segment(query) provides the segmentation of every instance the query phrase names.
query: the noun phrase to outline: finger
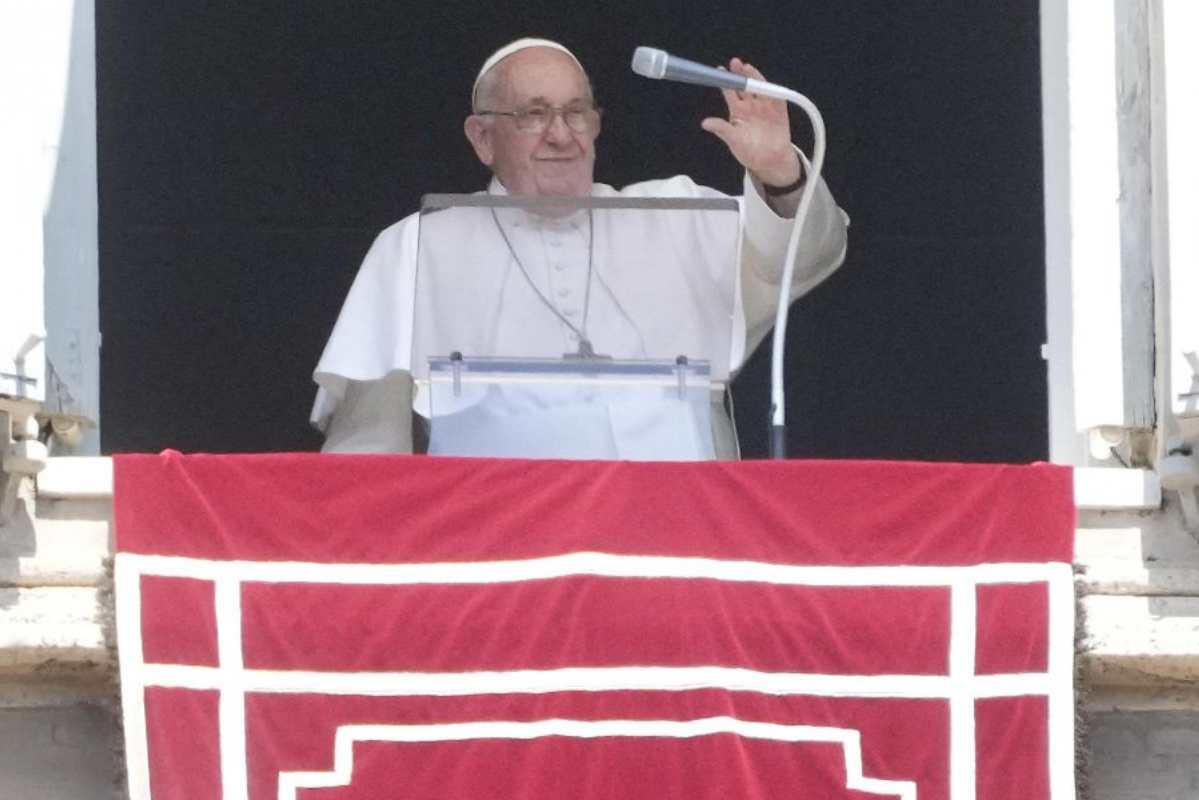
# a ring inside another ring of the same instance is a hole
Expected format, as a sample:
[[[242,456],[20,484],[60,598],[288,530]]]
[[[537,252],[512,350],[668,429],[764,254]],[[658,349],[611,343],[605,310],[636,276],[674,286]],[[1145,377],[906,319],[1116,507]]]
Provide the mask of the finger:
[[[737,72],[745,77],[765,82],[763,74],[755,67],[751,64],[740,59],[734,59],[737,63]],[[740,99],[748,103],[753,103],[756,107],[760,107],[764,103],[769,109],[778,104],[769,98],[765,98],[758,94],[746,91],[739,94]]]
[[[733,90],[720,89],[721,93],[725,101],[730,117],[734,115],[734,110],[742,100],[738,97],[738,93]]]
[[[720,91],[725,101],[730,117],[734,116],[734,110],[735,104],[739,99],[736,92],[733,90],[721,89]],[[729,71],[725,66],[719,66],[716,68],[723,71]]]
[[[765,112],[774,116],[786,113],[786,105],[784,101],[755,94],[749,96],[751,96],[756,102],[760,103]],[[763,73],[751,64],[745,64],[747,77],[765,83],[767,81]]]
[[[765,81],[763,74],[755,67],[748,63],[743,63],[744,70],[742,74],[755,79]]]
[[[725,98],[728,109],[728,119],[749,119],[755,116],[752,104],[752,100],[742,92],[728,92]]]
[[[727,120],[717,117],[708,117],[701,121],[701,128],[717,137],[730,147],[732,147],[732,141],[735,134],[735,129],[733,124]]]
[[[739,75],[745,75],[744,70],[745,64],[739,57],[732,57],[729,62],[729,71]],[[738,100],[746,100],[746,93],[740,90],[735,92]]]
[[[783,101],[766,97],[756,94],[750,94],[749,98],[761,104],[761,107],[767,109],[776,116],[780,113],[785,113],[785,104]],[[744,73],[747,77],[764,82],[767,82],[763,73],[751,64],[743,63]]]
[[[748,78],[762,80],[762,76],[760,72],[750,64],[747,62],[742,62],[741,74]],[[754,93],[747,93],[747,97],[753,101],[757,101],[761,99],[760,96]]]

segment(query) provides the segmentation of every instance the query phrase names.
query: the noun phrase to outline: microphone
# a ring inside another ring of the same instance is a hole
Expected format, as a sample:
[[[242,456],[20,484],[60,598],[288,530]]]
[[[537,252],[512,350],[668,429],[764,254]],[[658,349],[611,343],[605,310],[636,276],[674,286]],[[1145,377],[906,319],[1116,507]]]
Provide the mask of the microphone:
[[[631,66],[635,73],[647,78],[668,80],[735,91],[745,91],[758,95],[800,104],[799,99],[802,95],[779,85],[747,77],[668,54],[663,50],[641,46],[635,49]]]
[[[671,55],[660,49],[641,46],[635,49],[632,60],[632,69],[636,74],[653,79],[662,79],[718,88],[728,90],[742,91],[746,90],[749,78]]]

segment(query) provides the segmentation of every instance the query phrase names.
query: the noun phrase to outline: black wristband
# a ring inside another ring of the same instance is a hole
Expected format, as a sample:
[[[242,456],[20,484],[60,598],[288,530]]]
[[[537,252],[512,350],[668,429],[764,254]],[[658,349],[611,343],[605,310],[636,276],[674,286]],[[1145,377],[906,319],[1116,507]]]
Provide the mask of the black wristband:
[[[778,197],[790,194],[796,191],[802,187],[806,178],[806,172],[801,161],[800,168],[800,174],[797,180],[786,186],[778,187],[763,183],[762,185],[765,194],[769,197]]]

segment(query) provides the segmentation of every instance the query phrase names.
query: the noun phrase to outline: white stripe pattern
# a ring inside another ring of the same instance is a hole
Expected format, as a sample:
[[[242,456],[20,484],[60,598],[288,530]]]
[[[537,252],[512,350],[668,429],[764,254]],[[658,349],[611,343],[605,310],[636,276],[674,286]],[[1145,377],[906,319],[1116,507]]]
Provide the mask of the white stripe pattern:
[[[279,777],[278,800],[295,800],[298,789],[349,786],[353,768],[353,745],[357,742],[436,742],[481,739],[506,739],[527,740],[552,736],[583,738],[628,737],[689,738],[731,732],[745,738],[792,742],[816,742],[841,744],[846,769],[847,789],[910,800],[917,800],[917,788],[915,782],[874,779],[863,776],[860,733],[856,730],[756,722],[727,717],[713,717],[686,721],[601,720],[597,721],[554,719],[525,722],[498,721],[428,725],[357,725],[339,727],[335,737],[334,770],[327,772],[282,772]]]
[[[219,667],[216,671],[220,678],[219,713],[219,734],[222,792],[222,800],[248,800],[248,781],[246,757],[245,698],[240,677],[244,670],[242,643],[241,583],[226,576],[216,580],[215,597]]]
[[[869,698],[951,699],[961,695],[975,698],[1047,695],[1052,687],[1051,677],[1043,673],[984,675],[965,679],[966,692],[955,690],[953,677],[937,675],[855,675],[769,672],[723,667],[623,667],[435,673],[403,672],[327,672],[288,670],[244,670],[234,676],[219,668],[151,663],[143,667],[144,685],[199,690],[215,690],[228,687],[244,693],[291,694],[322,694],[346,696],[463,696],[493,694],[537,694],[574,691],[684,691],[714,689],[781,696],[790,695]]]
[[[1051,800],[1074,799],[1072,675],[1074,608],[1072,567],[1068,564],[993,564],[947,567],[816,567],[711,559],[579,553],[525,560],[381,565],[290,562],[221,561],[119,553],[116,558],[118,631],[120,635],[122,691],[131,800],[150,799],[144,692],[149,686],[219,690],[223,797],[240,800],[249,796],[245,757],[245,693],[300,693],[379,696],[464,696],[477,694],[633,690],[670,691],[711,688],[781,695],[875,698],[944,698],[950,702],[951,799],[975,799],[975,700],[994,697],[1049,696]],[[951,611],[949,675],[834,675],[766,672],[725,667],[623,667],[445,673],[246,670],[242,661],[240,587],[247,582],[367,585],[494,584],[585,575],[611,577],[703,579],[788,585],[842,587],[949,587]],[[140,576],[146,574],[216,581],[219,667],[147,664],[142,659]],[[977,585],[1044,583],[1049,584],[1049,672],[974,676]],[[293,795],[305,780],[338,774],[352,756],[354,735],[389,741],[432,741],[388,736],[445,736],[474,739],[479,725],[515,725],[529,736],[508,733],[505,739],[549,735],[704,735],[708,725],[746,736],[801,741],[785,737],[816,729],[714,718],[681,722],[547,720],[534,723],[462,723],[433,726],[347,726],[337,731],[339,753],[335,773],[287,773]],[[913,782],[872,782],[860,775],[860,748],[846,747],[847,770],[857,757],[859,790],[914,800],[916,788]],[[641,725],[685,726],[670,734],[636,733]],[[549,729],[574,732],[534,733]]]
[[[142,574],[215,580],[224,577],[249,582],[394,585],[419,584],[496,584],[582,575],[639,578],[701,578],[737,582],[817,586],[869,587],[884,586],[907,587],[950,587],[962,580],[977,584],[1044,582],[1071,570],[1068,564],[1040,563],[994,563],[966,566],[876,566],[854,567],[805,566],[695,558],[578,553],[523,560],[504,561],[391,564],[333,564],[306,562],[222,561],[122,553],[117,556],[135,563]]]
[[[976,622],[977,618],[976,584],[958,580],[953,586],[951,600],[951,628],[949,662],[950,750],[950,797],[954,800],[976,800],[975,697],[973,686],[975,675]]]

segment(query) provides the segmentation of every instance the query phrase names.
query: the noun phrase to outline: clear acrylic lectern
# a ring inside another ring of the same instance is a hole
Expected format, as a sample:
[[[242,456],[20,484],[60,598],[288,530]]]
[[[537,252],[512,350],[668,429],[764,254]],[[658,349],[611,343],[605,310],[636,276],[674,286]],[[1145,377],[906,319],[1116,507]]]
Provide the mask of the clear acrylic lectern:
[[[703,460],[723,455],[713,437],[713,422],[729,423],[720,404],[729,375],[739,240],[737,201],[728,198],[516,197],[478,194],[425,196],[421,209],[411,362],[416,389],[414,410],[430,422],[430,454],[647,460]]]

